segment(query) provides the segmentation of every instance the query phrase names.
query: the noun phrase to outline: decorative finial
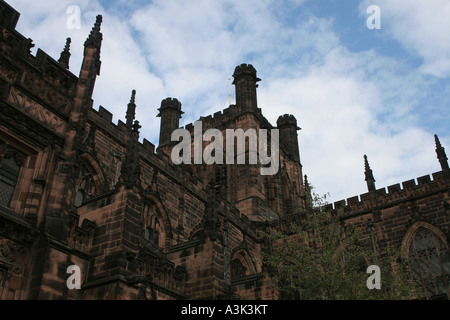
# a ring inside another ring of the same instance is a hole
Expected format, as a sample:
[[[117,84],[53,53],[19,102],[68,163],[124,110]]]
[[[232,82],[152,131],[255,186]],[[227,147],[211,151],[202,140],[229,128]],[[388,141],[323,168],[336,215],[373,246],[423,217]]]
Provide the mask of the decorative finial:
[[[69,51],[70,49],[71,39],[69,36],[66,40],[66,42],[65,46],[64,51]]]
[[[435,136],[436,150],[437,157],[441,165],[442,170],[449,169],[448,160],[447,162],[448,159],[445,152],[445,148],[443,147],[442,146],[437,135],[435,133],[434,138]]]
[[[100,47],[102,39],[103,39],[100,30],[101,25],[102,21],[102,15],[97,15],[95,24],[91,31],[91,32],[84,45],[87,46],[94,45],[92,46]]]
[[[307,175],[305,173],[304,177],[304,181],[305,197],[305,207],[309,209],[310,209],[313,207],[313,203],[312,190],[310,183],[309,183]]]
[[[69,69],[69,61],[71,54],[70,55],[70,50],[71,38],[69,37],[66,39],[66,43],[64,48],[62,52],[58,61],[61,65],[67,69]]]
[[[132,90],[132,95],[130,100],[130,104],[134,104],[135,102],[136,90]]]
[[[364,155],[365,176],[365,180],[367,183],[369,193],[371,191],[375,191],[375,180],[373,174],[373,172],[370,167],[368,160],[367,155]]]
[[[136,90],[132,90],[132,94],[128,106],[126,114],[126,120],[127,118],[126,124],[127,128],[132,129],[134,118],[135,120],[135,113],[136,107],[135,100],[136,94]]]
[[[139,121],[136,120],[132,126],[131,131],[128,135],[127,140],[127,147],[125,152],[125,156],[121,168],[121,174],[116,188],[123,185],[127,189],[135,188],[136,186],[139,190],[141,188],[140,177],[141,173],[141,169],[139,159],[139,127],[140,129]]]
[[[138,120],[135,120],[133,125],[132,128],[132,132],[137,134],[138,137],[139,135],[139,130],[142,126],[140,125]]]
[[[442,146],[438,137],[436,133],[434,136],[436,145],[436,149],[438,149],[442,148]]]

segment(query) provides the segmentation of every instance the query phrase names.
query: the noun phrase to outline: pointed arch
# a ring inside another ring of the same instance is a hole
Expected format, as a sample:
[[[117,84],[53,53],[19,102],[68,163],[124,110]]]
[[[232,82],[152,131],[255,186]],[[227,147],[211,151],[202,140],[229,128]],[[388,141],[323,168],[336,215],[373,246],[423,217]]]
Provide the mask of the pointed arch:
[[[402,246],[406,249],[404,258],[408,260],[410,268],[412,272],[413,280],[419,285],[423,286],[427,299],[450,298],[450,285],[449,281],[450,273],[450,250],[447,238],[443,232],[435,226],[423,221],[418,221],[410,227],[406,233],[402,242]]]
[[[26,161],[26,156],[18,150],[12,147],[2,143],[0,146],[0,204],[4,205],[9,207],[15,190],[20,177],[20,172]]]
[[[237,248],[232,252],[230,261],[231,277],[234,278],[251,275],[256,273],[256,269],[254,265],[251,260],[250,255],[247,249],[241,248]]]
[[[172,239],[172,231],[170,222],[167,213],[158,197],[153,193],[148,193],[144,195],[144,200],[141,234],[148,243],[164,251],[168,248]]]
[[[83,153],[80,157],[81,162],[78,171],[76,178],[76,189],[75,194],[74,205],[77,207],[81,206],[85,201],[104,192],[106,188],[106,181],[104,173],[98,161],[89,153]]]

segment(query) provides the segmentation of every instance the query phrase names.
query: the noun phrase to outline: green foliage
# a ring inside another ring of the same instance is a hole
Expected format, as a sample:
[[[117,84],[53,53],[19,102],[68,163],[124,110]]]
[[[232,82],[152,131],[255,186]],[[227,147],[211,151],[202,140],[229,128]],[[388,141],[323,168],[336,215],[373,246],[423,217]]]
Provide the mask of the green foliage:
[[[331,215],[324,210],[326,196],[320,197],[314,194],[313,201],[313,208],[300,214],[302,218],[298,224],[293,224],[289,230],[283,232],[276,228],[269,228],[263,233],[273,245],[270,253],[265,253],[262,258],[265,272],[272,285],[279,291],[281,299],[329,299],[333,300],[374,299],[412,299],[418,294],[411,282],[406,264],[400,259],[402,251],[395,249],[388,249],[375,253],[370,235],[363,233],[363,229],[343,220],[342,213]],[[367,280],[372,275],[366,272],[369,265],[378,265],[381,270],[381,289],[368,289]]]

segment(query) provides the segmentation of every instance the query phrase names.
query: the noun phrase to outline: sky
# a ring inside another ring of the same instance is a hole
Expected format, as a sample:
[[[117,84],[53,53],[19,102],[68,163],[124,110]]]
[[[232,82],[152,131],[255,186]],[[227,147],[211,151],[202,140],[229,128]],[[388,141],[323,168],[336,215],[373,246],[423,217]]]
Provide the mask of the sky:
[[[70,71],[78,76],[82,60],[83,44],[94,24],[96,15],[101,13],[103,40],[101,54],[102,65],[93,96],[95,110],[102,106],[114,114],[113,121],[124,120],[132,89],[136,90],[137,118],[142,126],[140,136],[157,145],[159,137],[158,109],[162,99],[173,97],[179,100],[185,113],[180,121],[181,127],[228,107],[230,100],[230,80],[236,66],[245,63],[252,64],[261,80],[258,89],[258,105],[267,119],[274,125],[281,114],[292,114],[298,120],[300,156],[304,173],[319,195],[328,194],[327,201],[332,202],[366,193],[367,187],[364,178],[364,153],[368,156],[378,189],[440,171],[435,151],[434,134],[438,135],[443,146],[450,152],[450,0],[245,0],[135,0],[51,0],[47,1],[7,0],[21,15],[16,30],[35,41],[34,55],[38,47],[57,60],[68,37],[72,37]],[[73,6],[79,9],[79,20],[75,19]],[[234,88],[231,88],[231,103],[234,104]],[[367,9],[375,4],[379,12]],[[379,28],[368,27],[379,21]]]

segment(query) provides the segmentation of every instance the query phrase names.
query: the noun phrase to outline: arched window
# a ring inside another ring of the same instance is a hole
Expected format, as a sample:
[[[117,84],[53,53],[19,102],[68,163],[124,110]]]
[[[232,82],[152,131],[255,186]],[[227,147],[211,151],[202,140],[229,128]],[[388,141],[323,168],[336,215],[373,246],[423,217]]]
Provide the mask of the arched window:
[[[240,249],[232,255],[232,258],[230,262],[231,276],[232,278],[236,278],[250,275],[256,273],[255,268],[252,263],[250,259],[249,255],[247,251],[243,249]]]
[[[156,246],[159,247],[160,243],[160,234],[159,230],[161,229],[158,218],[156,217],[152,217],[154,218],[152,223],[146,227],[144,235],[144,238],[151,243]]]
[[[75,201],[74,205],[77,207],[81,206],[86,200],[97,194],[96,185],[91,171],[85,163],[82,163],[80,169],[77,182],[77,188]]]
[[[159,247],[157,248],[164,249],[165,234],[163,226],[163,222],[160,218],[158,214],[158,210],[156,209],[155,205],[150,202],[144,206],[144,220],[143,222],[144,226],[143,231],[144,239],[154,246]]]
[[[450,297],[449,283],[450,269],[450,258],[449,249],[441,238],[433,232],[427,228],[419,227],[415,233],[409,246],[409,261],[414,280],[419,284],[421,284],[425,290],[427,299],[433,299],[446,298]]]
[[[241,277],[246,275],[246,268],[245,268],[240,260],[241,259],[236,258],[231,261],[231,276],[232,278],[237,277]]]
[[[10,206],[11,199],[18,181],[20,171],[21,167],[24,163],[24,156],[16,150],[9,147],[8,148],[0,159],[0,204],[6,206]]]

